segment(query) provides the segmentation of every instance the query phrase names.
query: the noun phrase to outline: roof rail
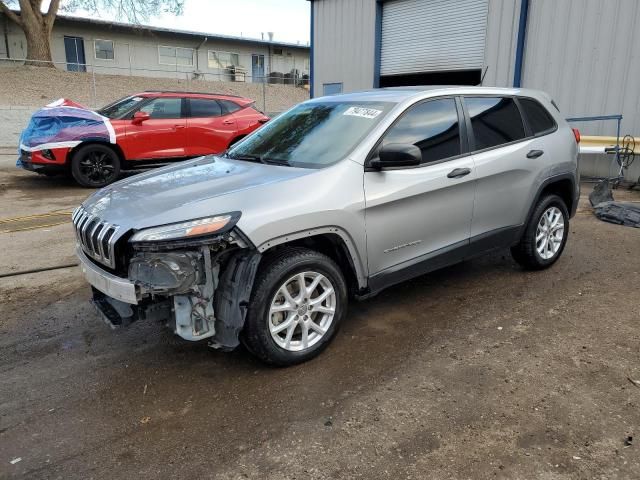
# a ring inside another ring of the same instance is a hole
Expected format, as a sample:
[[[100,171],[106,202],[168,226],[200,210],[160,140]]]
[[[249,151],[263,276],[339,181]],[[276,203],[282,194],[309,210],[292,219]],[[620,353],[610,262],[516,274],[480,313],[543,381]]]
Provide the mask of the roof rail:
[[[231,97],[240,98],[244,98],[243,96],[231,94],[222,93],[214,92],[208,92],[186,91],[182,91],[160,90],[146,90],[141,93],[171,93],[194,94],[211,95],[215,95]]]

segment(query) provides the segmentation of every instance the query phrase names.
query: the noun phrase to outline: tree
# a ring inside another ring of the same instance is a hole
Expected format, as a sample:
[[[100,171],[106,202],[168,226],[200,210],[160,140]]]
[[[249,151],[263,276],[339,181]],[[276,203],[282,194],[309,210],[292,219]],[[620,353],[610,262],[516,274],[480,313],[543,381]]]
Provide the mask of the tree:
[[[137,24],[146,19],[152,14],[165,13],[181,14],[183,10],[184,0],[66,0],[61,7],[61,0],[50,0],[47,10],[43,12],[42,7],[46,0],[0,0],[0,11],[21,28],[25,35],[27,44],[27,58],[32,61],[26,64],[52,66],[52,62],[50,43],[52,27],[59,11],[72,12],[81,9],[97,15],[111,12],[117,18],[126,18],[129,22]],[[19,6],[19,14],[12,10],[15,5]]]

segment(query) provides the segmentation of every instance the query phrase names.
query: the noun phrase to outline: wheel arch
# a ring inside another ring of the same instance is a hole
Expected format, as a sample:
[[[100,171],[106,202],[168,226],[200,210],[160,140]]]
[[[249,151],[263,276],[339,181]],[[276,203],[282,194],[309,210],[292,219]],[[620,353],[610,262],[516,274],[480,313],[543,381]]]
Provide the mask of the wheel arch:
[[[366,272],[353,242],[346,232],[338,227],[323,227],[284,235],[262,243],[258,248],[261,253],[265,254],[285,246],[298,246],[308,248],[324,254],[331,258],[343,272],[349,288],[350,294],[362,294],[366,289],[367,285]]]
[[[68,153],[67,158],[66,165],[70,167],[72,158],[79,149],[88,145],[99,145],[111,148],[117,154],[121,164],[121,166],[124,166],[126,159],[123,151],[119,145],[104,141],[98,140],[85,140],[71,149]]]
[[[545,180],[539,187],[531,203],[524,223],[518,236],[519,239],[524,232],[532,216],[535,209],[541,198],[548,194],[554,194],[562,198],[566,205],[570,217],[572,217],[575,213],[579,199],[576,198],[575,193],[577,188],[575,176],[568,173],[552,176]]]

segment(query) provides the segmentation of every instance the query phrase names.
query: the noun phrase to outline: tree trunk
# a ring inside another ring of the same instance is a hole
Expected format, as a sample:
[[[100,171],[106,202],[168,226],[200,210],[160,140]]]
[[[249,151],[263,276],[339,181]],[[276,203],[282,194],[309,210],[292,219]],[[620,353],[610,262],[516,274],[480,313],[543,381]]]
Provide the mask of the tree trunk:
[[[41,10],[43,0],[18,0],[20,8],[19,14],[11,10],[7,5],[6,0],[0,0],[0,12],[5,15],[22,29],[25,35],[27,43],[27,58],[26,65],[31,65],[53,67],[50,45],[50,40],[52,28],[59,8],[60,0],[50,0],[48,9],[45,14]]]
[[[25,33],[27,44],[27,58],[29,60],[24,63],[27,65],[53,67],[50,44],[50,34],[48,30],[45,26],[39,26],[36,24],[34,29],[30,24],[28,28],[25,24]]]

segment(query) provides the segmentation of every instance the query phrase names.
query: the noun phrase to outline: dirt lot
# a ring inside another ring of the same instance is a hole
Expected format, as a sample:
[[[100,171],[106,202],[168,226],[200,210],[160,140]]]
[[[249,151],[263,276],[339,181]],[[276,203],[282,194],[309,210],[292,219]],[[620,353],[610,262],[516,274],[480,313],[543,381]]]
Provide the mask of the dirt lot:
[[[640,328],[639,298],[640,272],[640,230],[601,223],[592,216],[584,203],[572,225],[566,253],[550,271],[523,273],[505,252],[452,267],[391,289],[370,301],[353,305],[346,323],[329,349],[315,361],[290,369],[267,369],[241,350],[228,354],[208,351],[205,345],[182,342],[156,325],[141,323],[114,333],[100,321],[87,302],[89,291],[77,268],[0,279],[0,478],[52,479],[177,478],[263,479],[324,478],[490,478],[515,479],[640,478],[640,382]],[[69,210],[89,193],[67,182],[14,171],[11,156],[0,156],[0,218]],[[16,268],[34,268],[72,261],[72,235],[68,224],[0,235],[0,274]]]

